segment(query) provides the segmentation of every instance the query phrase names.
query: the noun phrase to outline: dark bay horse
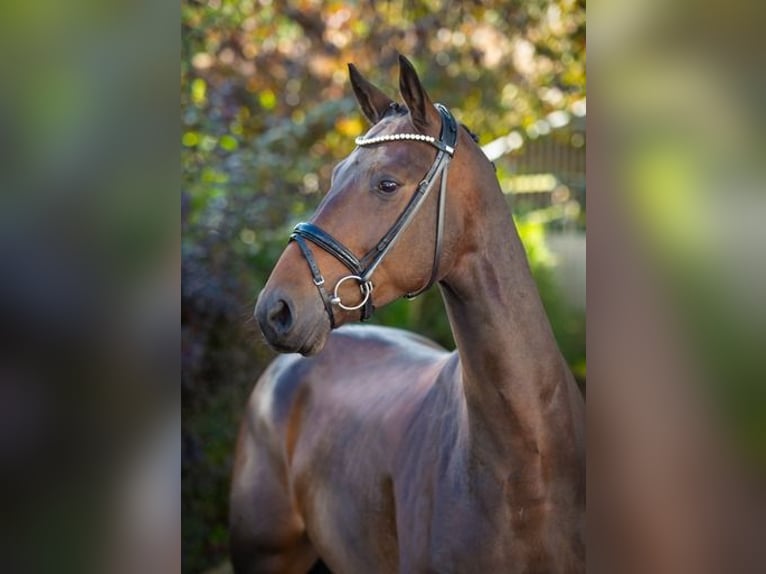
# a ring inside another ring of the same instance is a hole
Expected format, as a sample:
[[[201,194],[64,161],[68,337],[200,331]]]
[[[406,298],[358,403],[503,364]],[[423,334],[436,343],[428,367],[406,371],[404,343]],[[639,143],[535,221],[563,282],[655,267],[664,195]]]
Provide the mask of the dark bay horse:
[[[555,573],[584,572],[585,461],[583,400],[556,344],[492,166],[465,128],[459,127],[447,109],[432,103],[409,61],[400,57],[400,91],[406,106],[395,103],[349,65],[352,86],[363,113],[374,126],[334,171],[330,190],[309,222],[298,226],[260,295],[254,313],[269,344],[283,353],[263,374],[252,393],[239,435],[230,503],[232,561],[236,572],[305,573],[320,560],[334,572],[351,574],[379,572],[498,573],[502,572]],[[451,353],[416,335],[383,327],[347,326],[401,296],[418,292],[438,281],[458,350]]]

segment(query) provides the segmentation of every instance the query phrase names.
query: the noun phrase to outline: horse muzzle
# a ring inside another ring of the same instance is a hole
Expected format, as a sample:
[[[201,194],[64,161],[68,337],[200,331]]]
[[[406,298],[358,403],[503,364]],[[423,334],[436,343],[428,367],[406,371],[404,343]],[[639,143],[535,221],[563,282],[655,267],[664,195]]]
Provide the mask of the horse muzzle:
[[[295,300],[286,293],[278,289],[264,289],[260,294],[254,310],[254,316],[268,344],[275,350],[282,353],[300,353],[304,355],[314,355],[323,348],[329,328],[329,322],[322,308],[300,311]]]

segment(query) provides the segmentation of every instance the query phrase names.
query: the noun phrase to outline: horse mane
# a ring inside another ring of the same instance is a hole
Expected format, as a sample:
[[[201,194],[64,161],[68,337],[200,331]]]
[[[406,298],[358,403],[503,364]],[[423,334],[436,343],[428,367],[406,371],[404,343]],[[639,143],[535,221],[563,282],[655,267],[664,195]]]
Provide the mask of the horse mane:
[[[474,142],[478,144],[479,142],[479,136],[472,131],[466,124],[463,123],[459,124],[464,128],[473,140]]]

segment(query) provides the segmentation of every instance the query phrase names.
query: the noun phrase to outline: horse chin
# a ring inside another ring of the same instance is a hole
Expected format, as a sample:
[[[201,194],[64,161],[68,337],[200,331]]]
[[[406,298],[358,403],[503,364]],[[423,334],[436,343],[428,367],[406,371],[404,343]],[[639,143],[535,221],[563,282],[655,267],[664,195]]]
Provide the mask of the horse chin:
[[[312,356],[318,354],[325,346],[330,329],[329,325],[326,327],[318,325],[310,330],[304,337],[294,338],[292,340],[280,341],[271,340],[267,335],[263,337],[270,348],[279,353],[298,353],[304,356]]]
[[[312,339],[314,340],[305,342],[298,352],[304,356],[309,357],[318,354],[324,347],[326,343],[329,332],[329,330],[323,330],[321,335]]]
[[[318,321],[306,329],[302,337],[298,339],[294,347],[289,351],[299,353],[304,356],[312,356],[317,354],[324,348],[330,329],[329,321]]]
[[[295,352],[307,357],[315,355],[322,351],[326,343],[330,330],[330,326],[329,321],[324,320],[320,320],[307,329],[304,336],[298,339],[294,345],[291,345],[289,349],[282,349],[281,352]]]
[[[272,341],[265,337],[263,338],[271,349],[279,353],[298,353],[304,356],[312,356],[317,354],[323,349],[327,338],[327,334],[318,337],[307,339],[298,343],[288,342],[282,342]]]

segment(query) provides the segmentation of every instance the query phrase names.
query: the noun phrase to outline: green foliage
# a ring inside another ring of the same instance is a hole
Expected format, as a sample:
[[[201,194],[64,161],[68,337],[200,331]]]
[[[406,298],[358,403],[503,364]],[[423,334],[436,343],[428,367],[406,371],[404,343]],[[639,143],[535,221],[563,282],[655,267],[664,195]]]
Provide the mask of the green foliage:
[[[273,354],[266,350],[250,318],[255,299],[286,242],[291,227],[317,206],[335,163],[353,148],[353,138],[365,129],[347,82],[346,62],[355,62],[371,79],[394,94],[397,52],[412,58],[432,96],[445,103],[486,142],[583,98],[585,86],[585,9],[583,0],[463,3],[455,5],[444,0],[417,0],[413,2],[273,2],[269,0],[189,0],[182,4],[182,68],[181,72],[183,261],[183,511],[184,572],[197,572],[218,563],[226,554],[227,493],[236,428],[249,390]],[[375,321],[420,332],[451,348],[454,342],[436,289],[411,302],[401,301],[381,310]],[[542,236],[525,232],[533,268],[566,356],[576,362],[585,356],[573,342],[582,333],[565,325],[571,316],[556,307],[558,300],[542,246]]]

